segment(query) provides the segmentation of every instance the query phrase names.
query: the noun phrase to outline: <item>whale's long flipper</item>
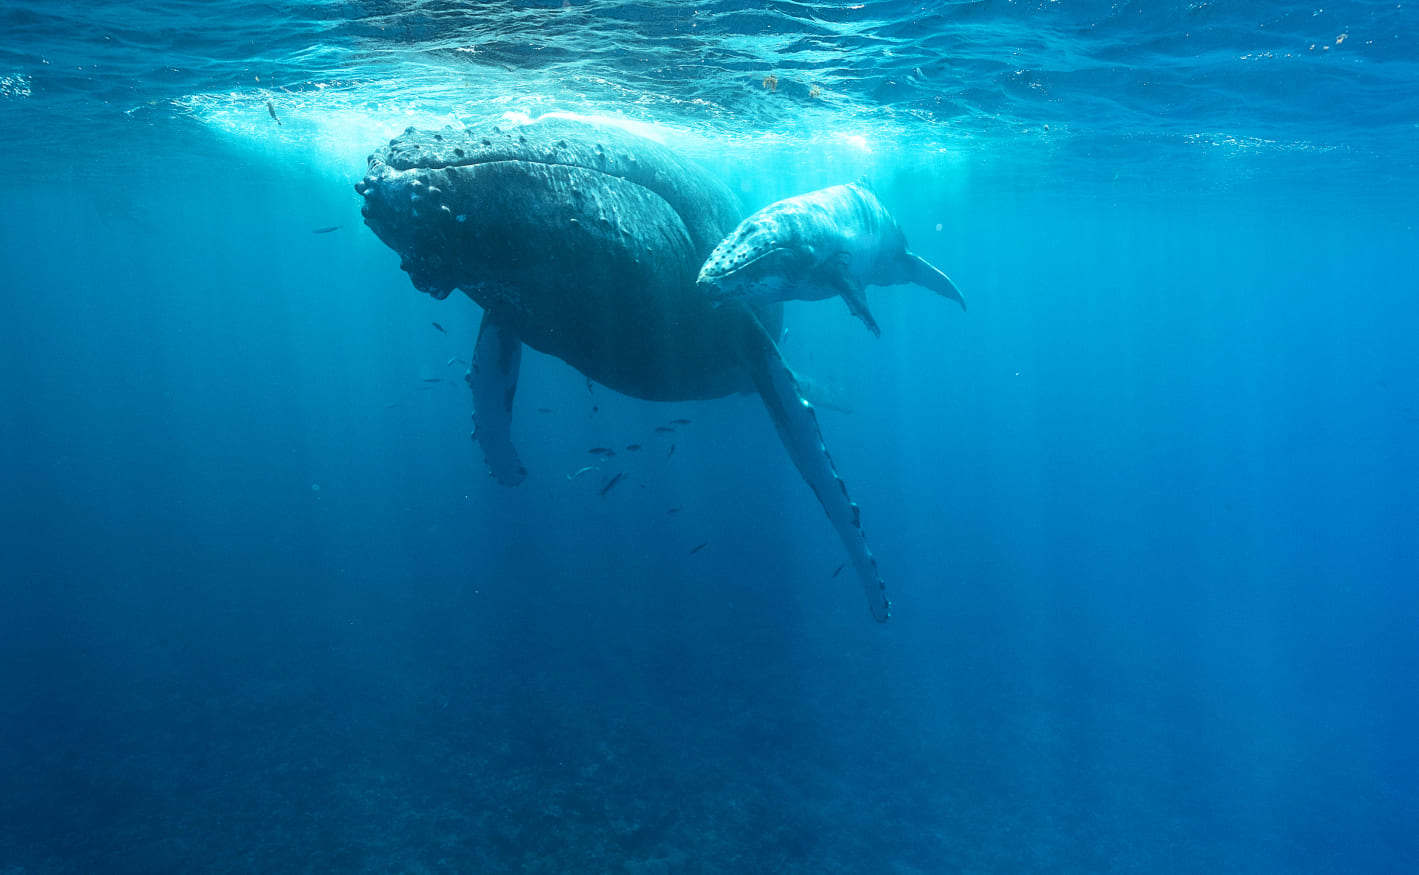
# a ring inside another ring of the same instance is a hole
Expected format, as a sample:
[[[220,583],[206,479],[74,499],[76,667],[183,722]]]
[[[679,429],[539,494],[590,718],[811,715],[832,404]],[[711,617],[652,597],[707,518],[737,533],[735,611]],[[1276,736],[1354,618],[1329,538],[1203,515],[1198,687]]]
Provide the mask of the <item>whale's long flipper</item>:
[[[503,485],[513,486],[522,482],[527,474],[510,439],[511,412],[518,379],[522,346],[520,339],[509,329],[498,324],[490,312],[485,312],[479,331],[471,366],[465,377],[473,392],[475,429],[473,436],[483,449],[486,461],[494,477]]]
[[[804,397],[793,374],[784,361],[768,333],[756,324],[753,331],[746,331],[746,365],[781,439],[802,476],[813,490],[843,542],[865,590],[872,615],[880,623],[889,618],[889,606],[884,585],[860,524],[858,507],[852,501],[827,452],[813,408]]]

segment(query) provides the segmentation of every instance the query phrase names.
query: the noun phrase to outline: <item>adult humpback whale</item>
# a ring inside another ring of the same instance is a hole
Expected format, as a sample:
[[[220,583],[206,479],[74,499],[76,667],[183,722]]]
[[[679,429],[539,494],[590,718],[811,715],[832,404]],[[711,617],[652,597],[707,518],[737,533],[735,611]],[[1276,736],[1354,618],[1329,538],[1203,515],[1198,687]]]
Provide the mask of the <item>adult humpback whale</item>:
[[[878,337],[881,331],[869,310],[864,292],[867,285],[919,284],[966,307],[960,292],[943,272],[908,250],[904,232],[870,189],[858,184],[836,186],[775,202],[747,218],[713,250],[696,279],[701,289],[714,300],[742,299],[752,301],[819,300],[841,295],[851,310]]]
[[[509,435],[522,344],[560,358],[597,382],[635,398],[670,401],[712,398],[757,390],[786,448],[842,539],[878,622],[889,617],[885,589],[851,500],[824,447],[816,416],[774,343],[782,324],[781,303],[769,301],[716,306],[695,287],[698,266],[743,214],[724,185],[654,142],[618,129],[550,117],[524,125],[478,129],[408,130],[369,157],[367,176],[358,185],[366,224],[398,254],[415,287],[441,300],[457,287],[485,310],[467,379],[474,397],[475,436],[496,479],[511,486],[526,476]]]

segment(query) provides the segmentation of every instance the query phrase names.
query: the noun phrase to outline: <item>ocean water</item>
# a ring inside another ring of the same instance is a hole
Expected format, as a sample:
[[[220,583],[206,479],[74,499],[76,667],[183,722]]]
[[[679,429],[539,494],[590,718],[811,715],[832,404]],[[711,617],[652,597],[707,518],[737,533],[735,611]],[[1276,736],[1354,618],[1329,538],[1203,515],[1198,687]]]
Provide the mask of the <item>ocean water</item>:
[[[1419,871],[1419,367],[1419,7],[1406,2],[596,2],[62,2],[0,1],[0,630],[0,873],[1403,873]],[[462,379],[481,313],[465,295],[438,302],[416,291],[358,213],[366,155],[407,126],[507,123],[552,112],[618,120],[701,163],[754,209],[781,197],[867,177],[920,251],[963,288],[969,313],[914,286],[871,289],[878,340],[836,300],[788,304],[784,357],[839,399],[818,418],[886,579],[894,617],[874,623],[835,536],[754,396],[660,405],[619,396],[545,355],[525,354],[512,431],[530,474],[514,489],[495,484],[469,437],[471,400]]]

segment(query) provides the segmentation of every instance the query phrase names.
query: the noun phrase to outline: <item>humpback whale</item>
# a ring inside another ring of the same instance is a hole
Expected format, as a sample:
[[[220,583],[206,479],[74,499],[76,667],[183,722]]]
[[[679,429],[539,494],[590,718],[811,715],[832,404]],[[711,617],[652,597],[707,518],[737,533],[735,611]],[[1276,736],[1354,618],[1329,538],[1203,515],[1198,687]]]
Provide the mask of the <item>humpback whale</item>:
[[[467,379],[472,391],[476,441],[497,481],[514,486],[527,475],[511,439],[512,412],[523,345],[559,358],[589,378],[626,395],[652,401],[699,400],[757,391],[792,460],[826,512],[862,585],[873,618],[885,622],[890,612],[884,584],[860,523],[860,515],[825,448],[815,414],[775,344],[782,330],[782,304],[776,301],[736,301],[717,306],[696,287],[696,276],[707,255],[744,215],[736,199],[720,181],[653,141],[615,128],[570,119],[546,118],[525,124],[432,131],[410,128],[370,155],[366,176],[356,186],[366,224],[395,252],[414,286],[440,300],[461,289],[484,310]]]
[[[698,274],[697,285],[714,301],[741,299],[752,301],[820,300],[839,295],[876,336],[881,330],[870,312],[865,295],[865,286],[915,283],[966,306],[960,291],[944,273],[907,249],[906,235],[871,190],[859,183],[835,186],[776,202],[749,216],[715,247]]]

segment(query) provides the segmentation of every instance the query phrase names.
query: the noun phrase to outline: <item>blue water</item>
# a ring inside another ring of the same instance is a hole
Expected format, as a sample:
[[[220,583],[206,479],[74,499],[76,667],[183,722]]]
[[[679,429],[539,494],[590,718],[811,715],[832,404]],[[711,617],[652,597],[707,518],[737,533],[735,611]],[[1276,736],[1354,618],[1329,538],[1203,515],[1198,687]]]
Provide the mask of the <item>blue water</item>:
[[[640,3],[0,2],[0,621],[0,873],[313,872],[485,873],[1419,872],[1419,456],[1419,295],[1419,7],[1395,2]],[[658,405],[617,396],[546,356],[524,355],[513,433],[530,474],[516,489],[496,485],[469,439],[471,401],[460,376],[481,314],[468,298],[420,295],[360,218],[354,185],[368,153],[404,127],[484,122],[554,112],[620,118],[706,165],[751,207],[867,175],[919,251],[959,283],[969,313],[918,288],[873,289],[878,341],[837,300],[789,304],[783,355],[852,411],[819,410],[824,436],[856,502],[894,603],[891,622],[874,624],[836,538],[754,397]],[[587,448],[638,444],[603,463]]]

